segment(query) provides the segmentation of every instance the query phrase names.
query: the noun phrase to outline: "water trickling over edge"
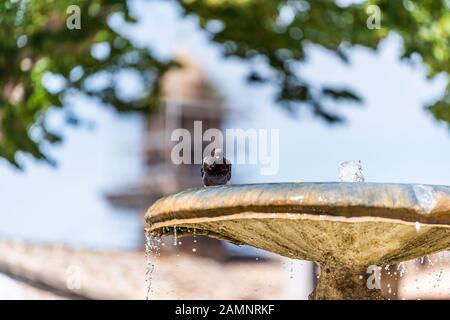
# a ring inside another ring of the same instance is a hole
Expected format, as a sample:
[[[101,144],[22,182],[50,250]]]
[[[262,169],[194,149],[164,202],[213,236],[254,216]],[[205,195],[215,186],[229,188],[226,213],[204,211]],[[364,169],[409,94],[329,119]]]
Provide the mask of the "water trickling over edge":
[[[149,300],[153,292],[153,286],[152,288],[153,280],[153,276],[155,269],[155,264],[156,260],[160,255],[161,239],[158,237],[156,237],[145,231],[145,258],[146,264],[145,281],[146,287],[145,300]]]

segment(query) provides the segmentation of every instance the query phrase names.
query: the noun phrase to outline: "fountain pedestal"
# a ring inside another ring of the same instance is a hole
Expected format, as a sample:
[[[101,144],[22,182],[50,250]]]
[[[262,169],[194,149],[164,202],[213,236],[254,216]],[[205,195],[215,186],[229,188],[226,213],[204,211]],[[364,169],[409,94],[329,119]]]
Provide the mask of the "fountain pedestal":
[[[367,279],[370,275],[366,267],[398,263],[450,248],[450,187],[440,186],[364,183],[342,183],[301,183],[222,186],[188,190],[160,199],[149,208],[145,218],[150,226],[146,230],[156,236],[173,235],[175,227],[178,236],[191,235],[194,229],[197,235],[204,235],[228,241],[238,245],[245,244],[295,259],[314,261],[321,265],[321,275],[317,286],[310,299],[382,299],[381,291],[367,285]]]
[[[369,289],[367,286],[367,279],[369,275],[367,274],[367,268],[350,268],[342,266],[331,266],[325,265],[320,268],[321,270],[320,277],[316,287],[313,292],[309,296],[309,300],[346,300],[358,298],[358,299],[371,300],[385,300],[386,298],[382,295],[380,290]],[[378,276],[373,274],[369,276],[375,277]]]

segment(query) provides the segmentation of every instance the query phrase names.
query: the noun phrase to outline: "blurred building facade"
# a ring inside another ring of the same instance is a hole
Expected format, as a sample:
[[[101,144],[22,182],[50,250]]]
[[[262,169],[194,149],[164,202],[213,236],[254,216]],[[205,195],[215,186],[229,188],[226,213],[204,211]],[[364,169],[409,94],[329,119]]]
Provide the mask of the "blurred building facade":
[[[147,119],[142,148],[143,168],[142,178],[133,185],[122,188],[117,191],[107,193],[108,200],[115,206],[145,210],[156,200],[161,197],[183,189],[202,186],[200,175],[200,164],[189,164],[175,165],[171,159],[171,150],[178,141],[171,141],[171,136],[173,131],[180,128],[188,130],[193,136],[194,132],[194,121],[202,121],[202,133],[211,128],[222,129],[227,109],[222,98],[208,81],[198,65],[188,58],[180,57],[181,68],[168,72],[164,78],[162,87],[164,102],[160,107],[160,111]],[[191,160],[194,152],[193,140],[191,141]]]
[[[201,121],[201,136],[206,130],[214,128],[221,130],[228,115],[229,111],[223,99],[214,87],[207,79],[199,66],[192,60],[186,56],[181,56],[176,59],[182,66],[169,72],[164,76],[162,83],[163,101],[158,112],[147,119],[143,136],[142,155],[143,171],[141,179],[132,184],[106,194],[108,201],[115,207],[131,209],[140,215],[156,200],[166,195],[185,189],[203,186],[200,174],[200,164],[174,164],[171,158],[172,149],[180,141],[172,141],[171,136],[175,129],[186,129],[194,137],[194,123]],[[212,257],[220,260],[227,259],[228,253],[221,241],[202,237],[197,240],[197,254]],[[191,139],[191,160],[194,161],[194,139]],[[182,246],[170,250],[183,250]],[[206,145],[208,142],[203,142],[202,151]]]

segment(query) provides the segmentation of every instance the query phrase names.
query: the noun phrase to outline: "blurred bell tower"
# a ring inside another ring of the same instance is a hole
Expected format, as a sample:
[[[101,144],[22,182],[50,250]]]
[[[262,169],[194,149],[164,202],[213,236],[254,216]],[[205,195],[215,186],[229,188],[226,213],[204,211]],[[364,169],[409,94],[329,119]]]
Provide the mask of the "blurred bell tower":
[[[170,71],[164,76],[162,84],[163,102],[158,112],[151,115],[146,122],[141,155],[143,171],[141,179],[132,184],[107,193],[106,197],[113,206],[120,208],[132,209],[137,213],[143,215],[148,207],[155,201],[164,196],[187,188],[202,187],[199,164],[187,164],[175,165],[171,159],[171,152],[174,145],[179,142],[171,142],[171,135],[174,130],[180,128],[188,130],[193,138],[194,134],[194,121],[202,121],[202,133],[211,128],[222,129],[226,116],[230,110],[226,107],[222,98],[207,79],[199,66],[184,54],[175,59],[180,63],[181,67]],[[196,254],[210,257],[220,260],[227,259],[228,253],[221,241],[197,236]],[[183,246],[172,246],[166,245],[167,250],[183,250]],[[191,139],[191,159],[194,159],[193,139]],[[185,252],[191,252],[191,248],[186,248]]]

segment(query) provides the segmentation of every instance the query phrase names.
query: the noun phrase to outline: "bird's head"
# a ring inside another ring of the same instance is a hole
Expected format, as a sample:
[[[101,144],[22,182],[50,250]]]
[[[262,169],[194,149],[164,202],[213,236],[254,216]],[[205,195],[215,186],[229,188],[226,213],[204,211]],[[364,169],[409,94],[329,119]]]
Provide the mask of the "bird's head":
[[[219,159],[223,158],[223,150],[219,148],[216,148],[214,151],[214,156],[215,158],[219,158]]]

